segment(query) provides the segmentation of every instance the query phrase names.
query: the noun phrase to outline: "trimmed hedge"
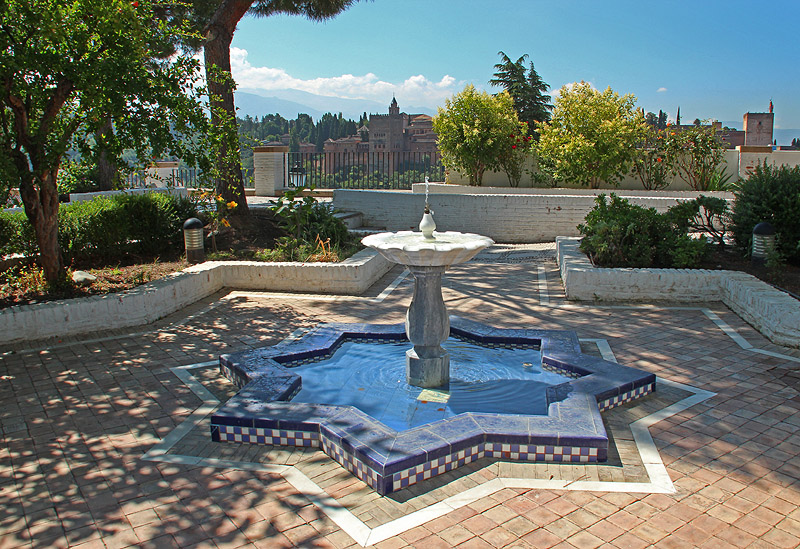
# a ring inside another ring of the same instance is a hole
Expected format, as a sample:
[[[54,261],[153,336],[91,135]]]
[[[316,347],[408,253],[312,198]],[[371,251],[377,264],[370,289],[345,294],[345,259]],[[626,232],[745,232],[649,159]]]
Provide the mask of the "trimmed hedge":
[[[59,208],[59,240],[66,263],[76,259],[117,259],[129,253],[145,255],[158,254],[182,245],[182,224],[187,218],[197,216],[197,208],[191,200],[158,193],[141,194],[122,194],[64,205]],[[23,212],[0,212],[0,255],[16,254],[31,255],[38,251],[33,229]]]

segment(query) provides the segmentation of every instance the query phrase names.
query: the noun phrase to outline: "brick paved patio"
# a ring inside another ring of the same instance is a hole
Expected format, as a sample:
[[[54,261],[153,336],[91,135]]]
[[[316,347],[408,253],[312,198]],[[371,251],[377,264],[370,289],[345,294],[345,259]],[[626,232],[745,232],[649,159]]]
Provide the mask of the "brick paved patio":
[[[686,307],[574,305],[564,301],[554,261],[530,259],[525,262],[472,262],[452,269],[446,277],[445,300],[451,313],[506,328],[533,327],[576,330],[585,351],[657,374],[663,383],[656,394],[603,415],[614,442],[609,462],[598,466],[514,463],[485,459],[382,499],[319,451],[210,443],[205,413],[234,390],[211,363],[219,354],[277,343],[296,331],[323,322],[401,322],[411,296],[411,281],[406,277],[383,301],[378,296],[403,270],[398,266],[361,298],[220,293],[154,325],[121,333],[96,334],[66,341],[31,342],[0,351],[0,430],[0,547],[352,547],[374,542],[377,547],[706,547],[798,547],[800,539],[800,353],[773,345],[719,303]],[[655,459],[631,422],[650,418]],[[650,477],[665,467],[666,481]]]

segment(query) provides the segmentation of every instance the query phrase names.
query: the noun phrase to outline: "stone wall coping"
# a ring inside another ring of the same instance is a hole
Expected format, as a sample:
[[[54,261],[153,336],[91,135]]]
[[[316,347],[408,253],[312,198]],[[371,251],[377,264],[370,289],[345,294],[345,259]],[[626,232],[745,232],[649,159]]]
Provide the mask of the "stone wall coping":
[[[796,299],[749,274],[737,271],[690,269],[596,268],[579,249],[580,237],[557,237],[556,242],[558,263],[567,299],[581,301],[659,301],[700,302],[721,301],[743,319],[774,343],[789,347],[800,348],[800,304]]]
[[[162,278],[122,292],[35,304],[15,306],[0,310],[0,344],[4,344],[55,337],[65,337],[148,324],[175,312],[224,288],[243,290],[272,291],[350,295],[360,295],[392,268],[392,264],[374,251],[366,249],[339,263],[310,263],[290,262],[268,263],[248,261],[210,261],[192,266]]]

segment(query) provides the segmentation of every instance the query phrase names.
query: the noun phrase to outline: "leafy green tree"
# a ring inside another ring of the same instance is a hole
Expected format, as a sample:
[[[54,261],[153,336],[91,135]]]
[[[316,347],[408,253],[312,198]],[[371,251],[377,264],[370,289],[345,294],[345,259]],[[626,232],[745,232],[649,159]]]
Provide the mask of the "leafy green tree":
[[[494,96],[484,92],[479,92],[471,85],[467,85],[463,91],[446,100],[444,108],[439,108],[438,113],[433,120],[433,128],[437,135],[439,149],[442,154],[442,162],[448,167],[468,177],[471,185],[481,185],[483,174],[488,170],[503,169],[501,160],[509,154],[515,144],[517,136],[526,135],[524,124],[518,119],[510,96],[506,91]]]
[[[26,215],[34,229],[45,278],[50,285],[65,281],[65,268],[58,240],[58,207],[57,176],[62,160],[76,137],[92,134],[102,129],[111,116],[115,131],[104,146],[118,155],[124,146],[133,147],[140,159],[171,153],[193,162],[198,160],[194,152],[205,134],[206,120],[202,107],[191,95],[199,84],[199,66],[192,58],[180,56],[167,60],[159,60],[172,46],[176,30],[160,23],[154,16],[152,1],[103,0],[4,0],[0,5],[0,121],[0,178],[18,185]],[[82,139],[77,141],[82,151],[91,153],[94,140]]]
[[[673,159],[676,173],[683,180],[695,191],[722,190],[729,177],[723,174],[722,164],[724,160],[724,149],[713,128],[700,126],[693,126],[684,130],[668,127],[665,133],[665,146],[667,154]]]
[[[495,86],[501,86],[512,97],[519,119],[527,124],[531,133],[535,132],[536,124],[549,121],[553,107],[550,103],[551,97],[547,94],[550,86],[544,82],[535,69],[532,61],[526,74],[525,61],[528,57],[527,53],[513,62],[504,52],[500,51],[501,62],[495,65],[496,71],[489,83]]]
[[[551,122],[540,125],[540,139],[538,144],[539,166],[556,180],[563,182],[574,182],[597,188],[601,182],[617,185],[623,176],[628,173],[635,154],[635,146],[641,138],[644,126],[642,113],[634,107],[636,98],[630,94],[622,96],[608,88],[602,93],[584,81],[562,88],[556,101]]]

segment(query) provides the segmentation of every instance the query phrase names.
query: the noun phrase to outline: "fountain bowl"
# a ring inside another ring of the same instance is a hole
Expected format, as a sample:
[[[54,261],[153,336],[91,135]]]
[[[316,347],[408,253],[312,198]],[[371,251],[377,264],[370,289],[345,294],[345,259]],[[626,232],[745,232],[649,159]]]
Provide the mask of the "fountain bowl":
[[[392,262],[408,266],[448,266],[468,261],[482,250],[494,244],[491,238],[476,234],[447,231],[433,233],[433,238],[427,239],[421,232],[405,231],[397,231],[370,235],[362,239],[363,244],[378,251],[383,256]]]

